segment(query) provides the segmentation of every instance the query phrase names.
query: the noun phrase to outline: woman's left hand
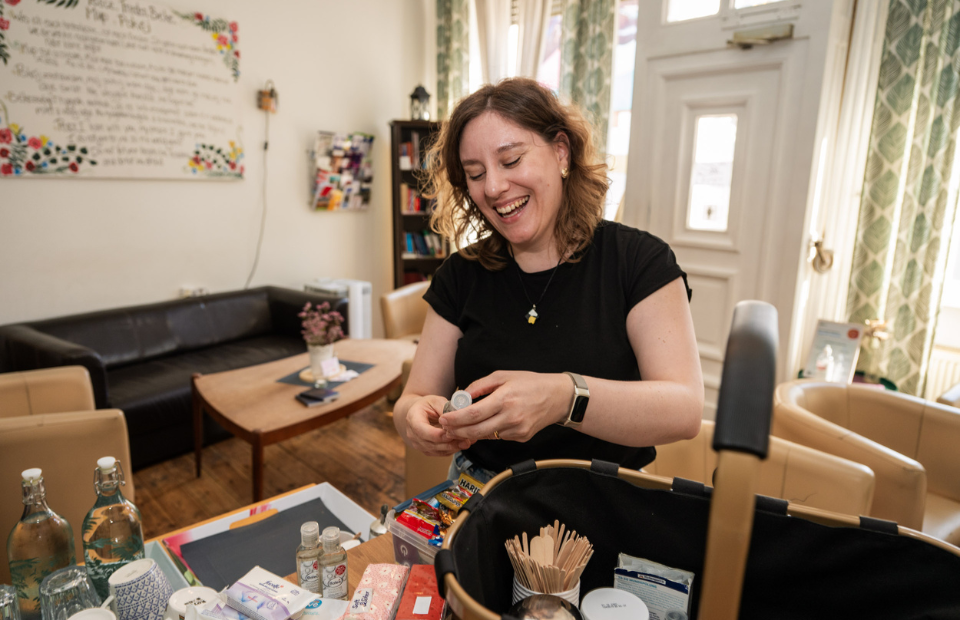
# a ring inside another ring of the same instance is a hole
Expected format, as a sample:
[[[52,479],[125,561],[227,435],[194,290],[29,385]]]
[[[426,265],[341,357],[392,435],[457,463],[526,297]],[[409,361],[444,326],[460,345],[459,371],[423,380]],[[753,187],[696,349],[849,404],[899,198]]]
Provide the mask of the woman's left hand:
[[[487,397],[463,409],[443,414],[439,420],[449,439],[474,441],[494,438],[495,431],[500,439],[525,442],[546,426],[564,419],[569,409],[572,391],[570,378],[562,374],[546,374],[522,371],[497,371],[472,383],[465,389],[474,400],[482,396]]]

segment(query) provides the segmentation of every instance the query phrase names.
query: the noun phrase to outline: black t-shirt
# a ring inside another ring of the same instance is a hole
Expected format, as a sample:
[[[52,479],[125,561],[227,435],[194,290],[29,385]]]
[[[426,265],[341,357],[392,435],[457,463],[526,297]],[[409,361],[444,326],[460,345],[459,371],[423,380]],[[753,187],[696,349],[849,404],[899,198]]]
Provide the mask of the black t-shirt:
[[[637,303],[679,277],[686,278],[669,246],[651,234],[604,220],[597,229],[592,243],[584,252],[580,262],[561,264],[548,285],[553,269],[535,273],[523,273],[512,259],[504,270],[494,272],[457,254],[451,255],[437,271],[424,298],[439,315],[462,331],[455,358],[455,379],[458,390],[497,370],[522,370],[546,373],[575,372],[586,376],[633,382],[641,379],[638,364],[626,331],[626,316]],[[527,459],[569,458],[590,460],[598,457],[636,470],[654,460],[655,448],[631,448],[604,441],[558,425],[547,426],[526,442],[480,440],[463,453],[477,465],[498,472]],[[532,326],[527,320],[527,313],[543,293],[543,298],[537,305],[538,318]],[[603,412],[592,409],[588,415],[603,416]]]

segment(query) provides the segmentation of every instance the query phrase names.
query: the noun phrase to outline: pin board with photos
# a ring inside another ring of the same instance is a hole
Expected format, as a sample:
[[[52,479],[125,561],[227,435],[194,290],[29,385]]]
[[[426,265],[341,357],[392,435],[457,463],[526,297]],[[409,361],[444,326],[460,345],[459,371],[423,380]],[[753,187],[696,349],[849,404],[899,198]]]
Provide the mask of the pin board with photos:
[[[245,172],[241,120],[239,25],[225,16],[181,11],[146,0],[0,0],[0,155],[0,178],[35,178],[70,177],[223,180],[241,180]]]
[[[314,170],[311,204],[314,209],[327,211],[346,210],[363,210],[368,209],[373,178],[371,155],[374,136],[360,132],[348,133],[339,133],[320,131],[316,137],[313,150]]]

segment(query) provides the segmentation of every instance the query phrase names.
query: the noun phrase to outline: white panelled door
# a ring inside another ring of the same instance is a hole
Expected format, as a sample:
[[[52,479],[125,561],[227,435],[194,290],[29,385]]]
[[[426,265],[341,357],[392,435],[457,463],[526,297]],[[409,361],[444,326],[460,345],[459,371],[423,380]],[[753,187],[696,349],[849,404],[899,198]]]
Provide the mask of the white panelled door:
[[[700,0],[641,0],[640,7],[632,131],[623,222],[654,233],[672,246],[694,292],[691,304],[706,386],[705,417],[713,420],[733,306],[742,299],[760,299],[776,305],[780,319],[780,381],[793,374],[787,363],[795,314],[802,312],[809,218],[817,218],[815,195],[820,140],[837,132],[832,90],[846,48],[851,0],[788,0],[737,10],[733,0],[714,0],[719,8],[715,14],[684,21],[667,22],[674,3],[711,4]],[[765,24],[793,24],[793,38],[747,49],[727,45],[735,32],[763,28]],[[757,4],[757,0],[736,0],[738,5]]]

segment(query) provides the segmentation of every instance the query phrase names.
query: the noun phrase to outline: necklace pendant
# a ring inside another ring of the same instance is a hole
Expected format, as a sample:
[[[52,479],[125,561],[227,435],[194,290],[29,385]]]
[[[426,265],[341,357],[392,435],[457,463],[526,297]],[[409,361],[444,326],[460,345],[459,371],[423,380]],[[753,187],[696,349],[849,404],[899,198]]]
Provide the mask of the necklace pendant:
[[[534,325],[539,315],[536,311],[535,306],[527,313],[527,319],[529,324]]]

